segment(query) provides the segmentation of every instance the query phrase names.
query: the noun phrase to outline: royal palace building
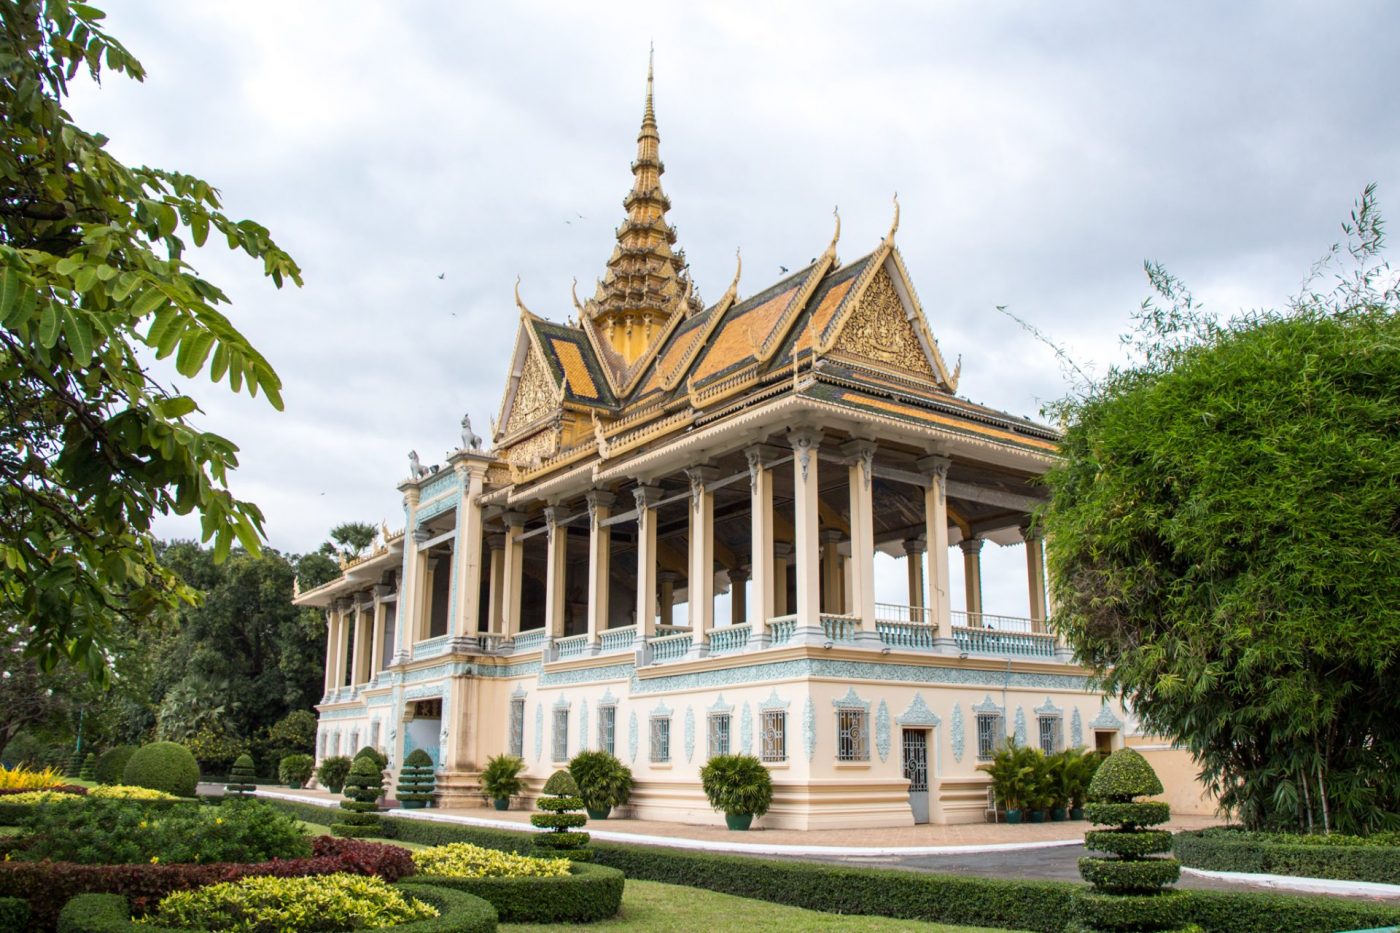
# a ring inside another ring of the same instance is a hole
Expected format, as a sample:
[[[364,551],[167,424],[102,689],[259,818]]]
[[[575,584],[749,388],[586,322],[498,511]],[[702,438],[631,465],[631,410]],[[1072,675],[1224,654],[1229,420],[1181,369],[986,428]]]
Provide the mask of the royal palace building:
[[[1057,431],[960,398],[960,368],[946,364],[896,244],[898,204],[887,236],[859,259],[838,259],[839,230],[815,262],[743,298],[738,275],[708,308],[698,299],[670,224],[650,77],[625,213],[598,289],[561,325],[534,315],[516,296],[520,324],[488,444],[464,420],[462,447],[438,467],[410,461],[411,475],[400,484],[407,521],[329,583],[297,594],[297,604],[324,608],[329,634],[317,758],[376,745],[397,765],[416,747],[433,756],[441,806],[479,806],[478,774],[489,756],[510,752],[525,759],[532,789],[583,749],[607,749],[632,768],[637,784],[626,813],[645,818],[718,823],[701,790],[698,770],[713,753],[753,753],[773,771],[775,804],[757,826],[803,828],[951,823],[984,820],[988,779],[978,768],[1008,736],[1047,749],[1121,746],[1130,716],[1094,692],[1049,622],[1043,550],[1033,519],[1047,492],[1036,480],[1056,461]],[[981,555],[987,546],[1024,549],[1029,617],[1007,617],[982,606]],[[898,558],[908,570],[905,604],[876,601],[876,554]],[[962,561],[964,584],[954,611],[951,560]]]

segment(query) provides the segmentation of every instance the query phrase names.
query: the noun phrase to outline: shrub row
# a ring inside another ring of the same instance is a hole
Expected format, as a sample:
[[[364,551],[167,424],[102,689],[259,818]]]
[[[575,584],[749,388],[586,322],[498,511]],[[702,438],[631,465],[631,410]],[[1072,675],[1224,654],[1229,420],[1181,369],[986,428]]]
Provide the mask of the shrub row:
[[[624,873],[616,869],[582,862],[575,862],[569,875],[561,877],[496,877],[464,878],[414,875],[411,882],[451,888],[473,894],[490,902],[495,908],[502,923],[590,923],[615,916],[620,910],[625,878]]]
[[[1060,933],[1070,920],[1070,894],[1084,886],[1072,883],[990,879],[871,868],[850,868],[610,843],[594,843],[596,863],[621,869],[627,877],[683,885],[827,912],[877,915],[955,924]],[[1400,908],[1315,896],[1192,890],[1183,893],[1189,919],[1212,933],[1305,933],[1400,925]],[[534,852],[529,833],[386,816],[397,839],[430,845],[464,842],[525,854]],[[273,801],[309,822],[325,823],[328,810],[317,805]]]
[[[27,930],[30,911],[28,902],[22,898],[6,897],[0,897],[0,929],[7,930]]]
[[[1400,846],[1365,843],[1318,843],[1311,840],[1331,837],[1304,837],[1311,841],[1305,842],[1278,834],[1256,833],[1234,830],[1213,829],[1178,833],[1173,840],[1174,851],[1183,865],[1206,870],[1276,874],[1318,878],[1400,884]]]
[[[141,910],[168,893],[253,875],[294,876],[348,872],[382,877],[392,882],[413,873],[411,854],[400,847],[327,837],[314,838],[312,858],[277,860],[259,863],[89,865],[63,862],[0,862],[0,897],[17,897],[29,901],[32,929],[53,930],[61,905],[79,893],[111,893],[131,898]]]
[[[497,928],[496,913],[490,904],[481,899],[459,891],[407,883],[398,886],[407,895],[432,904],[441,913],[438,917],[392,927],[400,933],[493,933]],[[190,933],[186,930],[135,923],[131,920],[132,907],[125,896],[109,894],[90,894],[73,898],[63,909],[57,923],[58,933]]]

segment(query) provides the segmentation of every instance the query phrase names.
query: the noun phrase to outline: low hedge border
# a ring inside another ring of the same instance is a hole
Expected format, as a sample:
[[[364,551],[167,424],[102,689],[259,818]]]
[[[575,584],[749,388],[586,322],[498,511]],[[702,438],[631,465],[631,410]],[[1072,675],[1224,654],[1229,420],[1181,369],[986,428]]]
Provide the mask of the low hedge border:
[[[0,826],[20,826],[26,818],[36,812],[37,807],[54,805],[50,803],[40,804],[21,804],[7,802],[0,796]],[[182,798],[174,800],[146,800],[125,798],[123,802],[136,806],[140,806],[155,810],[164,809],[180,805],[197,805],[198,801],[194,798]],[[87,800],[86,796],[75,796],[70,800],[57,801],[56,803],[65,804]]]
[[[296,876],[343,872],[380,876],[393,883],[414,871],[410,852],[400,847],[318,836],[313,841],[313,856],[308,859],[291,859],[254,863],[91,865],[61,862],[0,861],[0,897],[16,897],[29,902],[32,929],[53,931],[60,910],[71,897],[86,893],[116,894],[132,898],[140,908],[176,890],[184,890],[253,875]]]
[[[626,875],[618,869],[586,863],[575,862],[572,866],[570,875],[562,877],[504,877],[464,878],[427,875],[413,875],[410,882],[461,890],[485,899],[495,906],[500,920],[507,923],[589,923],[613,917],[620,911]]]
[[[21,898],[9,897],[0,897],[0,930],[26,930],[30,914],[29,902]]]
[[[398,886],[406,895],[426,901],[438,909],[439,917],[381,929],[395,933],[494,933],[498,927],[495,908],[481,898],[459,891],[416,884],[403,883]],[[70,899],[59,914],[57,933],[192,933],[188,930],[138,923],[131,919],[131,905],[127,898],[118,894],[83,894]]]
[[[1183,865],[1204,870],[1272,874],[1393,884],[1400,884],[1400,846],[1291,844],[1279,841],[1277,836],[1230,829],[1209,829],[1177,833],[1173,840],[1174,852]]]
[[[805,862],[772,860],[595,841],[595,863],[621,869],[628,878],[683,885],[831,913],[862,914],[1045,933],[1062,933],[1071,919],[1071,894],[1086,887],[1076,883],[994,879],[939,875],[893,869],[851,868]],[[1189,920],[1214,933],[1316,933],[1320,930],[1346,930],[1400,925],[1400,908],[1320,896],[1191,890],[1183,892]],[[524,854],[533,854],[532,834],[424,820],[385,816],[399,840],[432,845],[463,842]],[[324,823],[329,809],[311,804],[271,801],[309,822]]]

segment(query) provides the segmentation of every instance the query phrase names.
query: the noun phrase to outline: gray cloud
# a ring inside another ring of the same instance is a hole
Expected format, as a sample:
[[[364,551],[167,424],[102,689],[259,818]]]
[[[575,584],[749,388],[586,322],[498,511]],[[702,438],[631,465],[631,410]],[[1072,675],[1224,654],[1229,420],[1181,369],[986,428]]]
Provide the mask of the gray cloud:
[[[994,308],[1003,303],[1087,360],[1104,365],[1145,290],[1141,261],[1161,259],[1217,311],[1282,304],[1368,180],[1397,211],[1400,65],[1377,40],[1400,27],[1394,5],[1254,4],[891,4],[495,5],[247,2],[113,6],[109,25],[148,65],[149,79],[81,89],[71,107],[81,124],[107,133],[121,158],[195,172],[221,186],[231,213],[260,219],[305,266],[306,288],[275,292],[253,263],[207,248],[194,261],[235,299],[234,317],[285,378],[287,413],[201,386],[207,425],[244,446],[235,489],[264,505],[272,544],[295,552],[316,546],[331,523],[350,518],[397,521],[401,506],[393,486],[411,446],[433,460],[451,445],[463,409],[482,427],[497,408],[516,317],[510,290],[518,273],[531,310],[559,320],[568,315],[570,279],[586,294],[609,252],[634,149],[648,41],[657,43],[657,103],[673,218],[703,294],[714,301],[730,281],[735,246],[744,248],[744,293],[752,293],[825,247],[834,203],[842,205],[844,258],[871,250],[889,225],[891,192],[899,190],[904,215],[898,239],[945,355],[964,358],[964,393],[1019,415],[1066,391],[1051,353]],[[194,534],[194,524],[173,518],[159,525],[162,534]]]

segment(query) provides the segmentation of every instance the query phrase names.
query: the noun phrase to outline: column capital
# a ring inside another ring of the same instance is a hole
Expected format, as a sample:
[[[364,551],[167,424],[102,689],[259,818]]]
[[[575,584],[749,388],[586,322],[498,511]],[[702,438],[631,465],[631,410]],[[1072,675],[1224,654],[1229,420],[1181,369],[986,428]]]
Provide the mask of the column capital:
[[[774,543],[774,555],[776,559],[787,560],[791,560],[796,548],[792,543],[779,541]]]
[[[980,554],[984,544],[984,539],[979,537],[966,538],[959,542],[959,546],[964,553],[969,555]]]
[[[680,574],[674,571],[667,570],[658,572],[657,577],[658,582],[663,583],[669,583],[673,584],[680,579]]]
[[[526,516],[522,513],[515,511],[505,511],[500,517],[501,519],[508,528],[515,529],[522,528],[526,522]]]
[[[373,588],[373,595],[375,600],[379,601],[391,595],[393,588],[386,584],[376,584]]]
[[[552,534],[554,530],[566,516],[562,507],[554,505],[544,507],[543,512],[547,526]]]
[[[348,597],[339,597],[334,600],[333,605],[336,611],[342,613],[352,607],[352,600]]]
[[[662,498],[663,492],[659,486],[642,484],[633,488],[632,492],[636,508],[641,512],[650,509]]]
[[[806,484],[813,457],[819,450],[822,432],[816,429],[802,427],[788,431],[788,439],[794,453],[794,458],[801,471],[802,483]]]
[[[405,505],[411,508],[416,507],[420,500],[420,490],[416,487],[409,487],[404,489],[404,493],[403,498]]]
[[[747,581],[751,576],[751,570],[747,567],[735,567],[737,568],[728,569],[727,573],[731,583]]]
[[[821,530],[818,537],[821,544],[825,545],[832,544],[838,544],[845,540],[845,536],[839,529],[833,528],[826,528]]]
[[[1044,539],[1043,533],[1040,528],[1032,523],[1028,522],[1020,526],[1020,530],[1023,541],[1028,542]]]
[[[924,553],[927,549],[927,543],[925,538],[921,537],[912,537],[914,538],[905,539],[902,543],[903,548],[906,555],[912,557],[916,555]]]
[[[917,460],[917,467],[940,480],[946,480],[952,460],[946,456],[934,455]]]
[[[610,508],[617,502],[617,496],[609,491],[599,489],[590,491],[584,496],[592,514],[598,508]]]
[[[505,544],[505,533],[493,533],[486,535],[486,543],[490,551],[500,551],[504,550]]]
[[[432,532],[425,526],[415,527],[411,535],[414,542],[419,545],[426,543],[432,536]]]

